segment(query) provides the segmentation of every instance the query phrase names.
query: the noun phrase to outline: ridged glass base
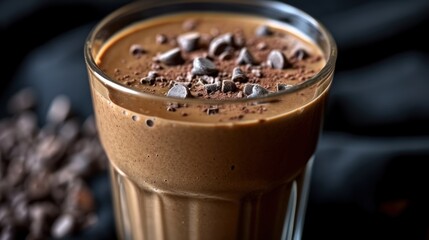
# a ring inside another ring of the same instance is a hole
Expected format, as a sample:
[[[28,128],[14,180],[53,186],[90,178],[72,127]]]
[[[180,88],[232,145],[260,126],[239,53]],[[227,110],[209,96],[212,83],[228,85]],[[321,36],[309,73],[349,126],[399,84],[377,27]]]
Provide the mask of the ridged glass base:
[[[301,239],[301,234],[304,220],[310,173],[313,160],[312,157],[307,165],[305,172],[292,181],[265,192],[254,192],[235,198],[221,194],[212,196],[193,194],[186,194],[167,192],[159,190],[142,189],[131,181],[112,166],[111,171],[111,179],[113,186],[113,192],[118,235],[120,239],[165,240],[172,239],[176,240],[187,239],[191,240],[202,239],[210,240],[226,239],[243,239],[248,240],[261,239],[268,240],[272,239],[297,240]]]

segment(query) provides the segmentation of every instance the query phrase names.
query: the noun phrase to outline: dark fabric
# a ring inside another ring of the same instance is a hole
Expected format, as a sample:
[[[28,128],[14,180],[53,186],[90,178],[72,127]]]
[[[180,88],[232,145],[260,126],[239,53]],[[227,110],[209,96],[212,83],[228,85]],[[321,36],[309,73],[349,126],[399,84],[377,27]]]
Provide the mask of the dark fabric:
[[[306,0],[295,0],[287,2],[304,10],[322,21],[333,34],[339,48],[337,68],[326,114],[325,126],[316,157],[303,239],[429,239],[429,118],[429,39],[427,34],[429,27],[429,1],[425,0],[360,0],[328,0],[324,1]],[[34,86],[40,98],[39,116],[43,120],[49,102],[56,94],[66,94],[70,96],[76,111],[83,115],[92,114],[86,70],[83,59],[83,45],[86,36],[95,23],[112,10],[129,1],[83,1],[35,1],[0,0],[0,42],[1,50],[0,115],[5,116],[5,99],[22,86]],[[97,226],[74,239],[115,239],[108,179],[105,174],[94,179],[92,186],[96,189],[99,206],[100,221]]]

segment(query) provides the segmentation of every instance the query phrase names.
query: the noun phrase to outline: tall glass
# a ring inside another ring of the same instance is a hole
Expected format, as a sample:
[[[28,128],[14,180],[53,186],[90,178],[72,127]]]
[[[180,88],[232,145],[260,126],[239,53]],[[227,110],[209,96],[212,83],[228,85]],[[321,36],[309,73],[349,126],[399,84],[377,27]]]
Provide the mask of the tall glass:
[[[311,168],[323,118],[324,107],[334,72],[336,56],[336,46],[331,36],[321,24],[309,15],[291,6],[279,2],[263,1],[217,0],[207,1],[186,0],[182,1],[141,1],[119,9],[100,22],[89,35],[85,47],[85,57],[88,70],[95,114],[102,144],[109,158],[111,179],[118,236],[123,239],[300,239],[304,220]],[[189,11],[194,12],[211,12],[248,14],[268,18],[304,35],[321,49],[326,62],[325,67],[312,78],[281,92],[255,99],[238,99],[225,101],[201,99],[191,99],[179,100],[138,91],[115,81],[108,76],[97,66],[95,59],[104,43],[114,34],[133,23],[157,16]],[[187,118],[175,118],[165,107],[172,104],[186,106]],[[249,114],[239,122],[231,109],[246,108],[251,112],[263,110],[263,114]],[[215,107],[223,113],[216,116],[204,114],[202,110]]]

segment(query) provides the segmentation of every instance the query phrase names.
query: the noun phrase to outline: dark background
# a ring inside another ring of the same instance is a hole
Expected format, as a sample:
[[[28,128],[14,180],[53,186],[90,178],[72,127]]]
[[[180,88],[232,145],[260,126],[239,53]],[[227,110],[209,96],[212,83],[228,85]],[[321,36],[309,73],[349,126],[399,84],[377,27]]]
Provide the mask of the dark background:
[[[329,101],[324,129],[317,153],[303,239],[429,239],[429,111],[429,0],[328,0],[324,1],[308,0],[287,1],[318,18],[332,33],[337,42],[339,50],[336,73]],[[62,0],[52,1],[30,0],[26,1],[0,0],[0,73],[0,116],[6,116],[6,99],[23,86],[31,86],[35,88],[39,98],[39,115],[42,122],[50,101],[58,94],[67,94],[71,99],[75,111],[85,117],[92,113],[86,70],[83,57],[83,46],[86,36],[97,21],[129,0],[107,1]],[[76,239],[114,239],[114,229],[109,197],[107,177],[102,177],[93,183],[100,199],[106,199],[99,206],[100,221],[98,225]]]

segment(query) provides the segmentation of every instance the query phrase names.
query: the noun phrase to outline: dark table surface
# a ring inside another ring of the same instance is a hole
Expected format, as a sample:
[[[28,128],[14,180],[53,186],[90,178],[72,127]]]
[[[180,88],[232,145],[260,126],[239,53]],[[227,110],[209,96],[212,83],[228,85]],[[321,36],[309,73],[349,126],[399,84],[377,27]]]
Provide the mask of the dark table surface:
[[[360,1],[328,0],[322,2],[309,0],[287,1],[318,18],[332,33],[337,42],[339,50],[337,68],[326,114],[324,129],[317,153],[312,179],[310,196],[304,232],[304,239],[429,239],[429,124],[429,16],[429,0],[364,0]],[[22,1],[0,0],[0,43],[1,47],[0,116],[6,116],[6,99],[20,88],[32,86],[39,96],[39,115],[42,122],[51,99],[60,93],[70,96],[75,111],[83,116],[89,116],[92,112],[86,69],[83,58],[83,44],[88,33],[95,23],[111,11],[129,1],[76,0],[38,1],[34,0]],[[100,221],[96,227],[76,239],[115,239],[112,213],[109,200],[99,209]],[[104,174],[92,183],[98,199],[110,198],[108,179]]]

